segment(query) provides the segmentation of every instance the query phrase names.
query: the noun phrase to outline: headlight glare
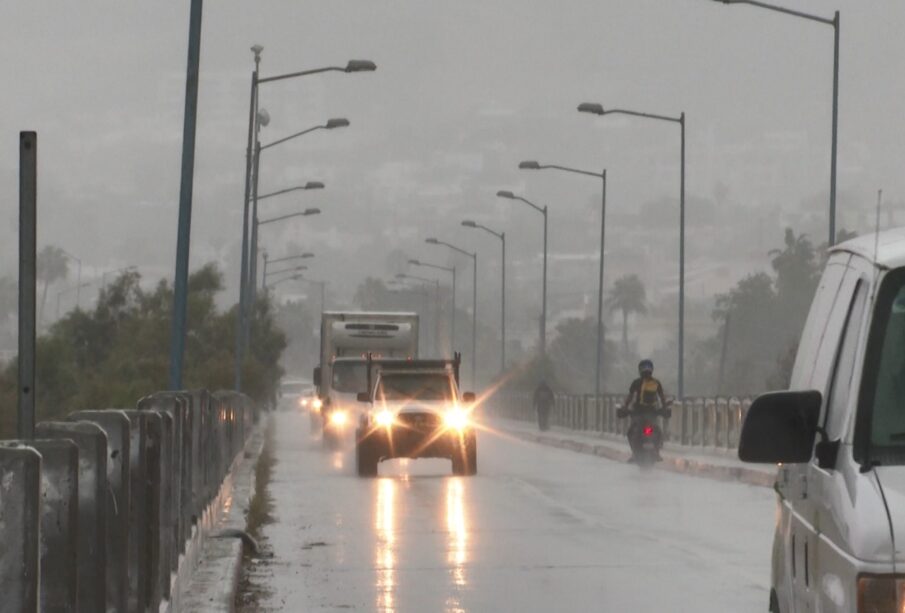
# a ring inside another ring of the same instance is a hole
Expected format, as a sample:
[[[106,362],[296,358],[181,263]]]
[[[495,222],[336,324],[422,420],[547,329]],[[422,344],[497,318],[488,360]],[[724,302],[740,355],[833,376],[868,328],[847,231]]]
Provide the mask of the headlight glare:
[[[391,426],[394,421],[394,416],[392,412],[388,410],[384,409],[376,413],[375,420],[378,426],[387,427]]]
[[[329,419],[330,423],[338,426],[342,426],[347,422],[348,418],[346,411],[339,409],[330,412]]]
[[[447,411],[444,415],[444,421],[447,427],[452,429],[461,430],[465,429],[469,425],[469,420],[467,412],[458,407],[456,407]]]

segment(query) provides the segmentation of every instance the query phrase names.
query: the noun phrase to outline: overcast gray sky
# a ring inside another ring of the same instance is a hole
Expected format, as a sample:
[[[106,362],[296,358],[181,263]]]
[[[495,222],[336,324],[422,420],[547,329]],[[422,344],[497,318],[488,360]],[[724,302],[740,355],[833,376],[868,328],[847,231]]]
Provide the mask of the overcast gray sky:
[[[263,134],[264,143],[339,115],[352,120],[348,130],[318,133],[264,154],[261,190],[279,189],[300,180],[324,180],[327,191],[262,204],[262,217],[317,205],[325,214],[262,231],[262,244],[281,256],[292,244],[319,252],[317,277],[343,274],[350,289],[364,274],[380,274],[392,248],[430,260],[422,239],[431,233],[487,251],[488,261],[496,257],[496,245],[457,226],[462,217],[475,217],[509,231],[515,268],[532,265],[538,249],[536,218],[493,195],[508,187],[551,206],[552,248],[563,253],[594,253],[598,184],[575,177],[516,170],[518,161],[525,158],[610,172],[611,234],[621,233],[619,214],[650,202],[675,200],[678,189],[678,130],[673,126],[577,114],[575,106],[585,100],[667,114],[688,113],[688,195],[711,199],[721,189],[732,233],[751,234],[752,212],[801,222],[801,229],[824,241],[829,160],[832,29],[746,6],[729,7],[706,0],[514,0],[252,1],[221,0],[205,4],[193,223],[192,266],[218,260],[233,283],[236,276],[252,43],[264,45],[262,74],[267,75],[367,58],[379,64],[376,74],[330,74],[263,86],[260,101],[274,118]],[[40,243],[57,243],[98,269],[138,263],[150,277],[173,274],[189,3],[1,1],[0,38],[2,65],[0,156],[5,273],[15,271],[18,130],[38,130],[40,159]],[[899,0],[784,1],[784,5],[829,16],[836,7],[843,11],[839,166],[840,209],[869,206],[882,186],[891,202],[903,203],[905,148],[905,35],[905,4]],[[710,215],[689,210],[690,274],[715,255],[694,246],[712,238],[697,222]],[[840,225],[865,226],[869,215],[840,221]],[[806,200],[815,204],[810,218],[798,217]],[[576,221],[590,231],[574,235]]]

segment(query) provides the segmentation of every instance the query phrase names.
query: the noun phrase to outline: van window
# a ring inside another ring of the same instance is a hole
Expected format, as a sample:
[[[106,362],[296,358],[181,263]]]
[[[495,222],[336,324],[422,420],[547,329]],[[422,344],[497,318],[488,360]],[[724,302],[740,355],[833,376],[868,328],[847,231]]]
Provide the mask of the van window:
[[[825,329],[847,268],[838,256],[834,256],[835,261],[831,260],[824,271],[819,284],[801,336],[791,380],[790,389],[810,389],[814,386],[811,381],[813,370],[819,354],[818,350],[823,339]]]
[[[836,359],[836,363],[827,403],[827,413],[824,420],[824,425],[831,440],[843,437],[844,432],[846,412],[852,384],[858,339],[860,335],[864,311],[867,300],[867,285],[863,281],[859,281],[848,312],[840,350]]]
[[[887,275],[878,294],[864,368],[864,382],[855,436],[855,458],[862,463],[868,461],[879,464],[905,464],[905,269],[899,269]]]

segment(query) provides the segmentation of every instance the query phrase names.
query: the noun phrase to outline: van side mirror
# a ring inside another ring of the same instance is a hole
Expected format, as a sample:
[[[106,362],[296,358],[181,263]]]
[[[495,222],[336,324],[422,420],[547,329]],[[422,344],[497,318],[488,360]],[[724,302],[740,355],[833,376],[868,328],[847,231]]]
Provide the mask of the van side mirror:
[[[474,403],[476,400],[476,396],[474,392],[465,392],[462,396],[463,402],[468,403]]]
[[[757,397],[750,407],[741,431],[738,454],[742,461],[754,463],[805,463],[811,460],[818,427],[818,422],[822,399],[819,391],[785,391],[765,394]]]
[[[370,394],[367,392],[359,392],[357,395],[357,401],[363,403],[369,403],[370,401]]]
[[[314,385],[320,387],[321,385],[321,366],[316,366],[313,371],[313,381]]]

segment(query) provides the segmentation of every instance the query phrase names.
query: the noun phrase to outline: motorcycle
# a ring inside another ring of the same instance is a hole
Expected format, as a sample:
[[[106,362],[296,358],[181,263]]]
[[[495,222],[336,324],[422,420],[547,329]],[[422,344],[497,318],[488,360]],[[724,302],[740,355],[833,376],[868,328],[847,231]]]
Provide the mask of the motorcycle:
[[[627,437],[633,453],[633,460],[642,468],[648,467],[661,460],[659,452],[663,444],[662,431],[658,422],[657,417],[667,418],[671,417],[672,412],[668,405],[663,409],[638,407],[633,411],[623,408],[617,410],[617,418],[631,418],[631,424],[627,433]]]

